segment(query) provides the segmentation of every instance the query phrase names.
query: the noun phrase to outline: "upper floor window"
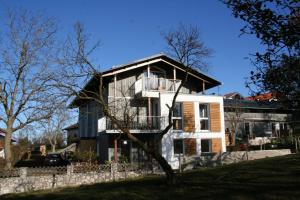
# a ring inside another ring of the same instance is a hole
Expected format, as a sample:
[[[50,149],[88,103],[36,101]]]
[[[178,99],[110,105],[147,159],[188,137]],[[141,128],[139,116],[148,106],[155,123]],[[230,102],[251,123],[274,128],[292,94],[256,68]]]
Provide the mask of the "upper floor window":
[[[199,105],[199,109],[200,117],[199,115],[200,121],[200,130],[209,130],[209,109],[208,104],[201,104]]]
[[[172,116],[173,122],[173,130],[182,130],[182,102],[176,102],[175,105],[173,112],[173,118]]]

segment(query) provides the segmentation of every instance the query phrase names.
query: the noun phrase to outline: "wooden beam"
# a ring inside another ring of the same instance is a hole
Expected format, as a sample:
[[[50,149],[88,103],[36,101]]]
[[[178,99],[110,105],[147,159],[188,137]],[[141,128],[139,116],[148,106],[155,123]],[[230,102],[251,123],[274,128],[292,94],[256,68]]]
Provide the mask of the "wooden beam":
[[[117,83],[117,76],[115,73],[114,78],[114,101],[113,99],[114,103],[114,116],[116,116],[116,97]]]
[[[173,67],[173,76],[174,82],[176,79],[176,69],[177,68]]]

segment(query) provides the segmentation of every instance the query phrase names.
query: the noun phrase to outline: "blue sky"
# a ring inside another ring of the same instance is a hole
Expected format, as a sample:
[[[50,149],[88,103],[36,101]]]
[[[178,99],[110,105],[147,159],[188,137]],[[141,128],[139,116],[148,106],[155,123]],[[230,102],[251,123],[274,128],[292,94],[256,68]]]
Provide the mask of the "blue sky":
[[[197,25],[201,31],[201,38],[207,47],[211,48],[214,52],[213,56],[208,59],[211,67],[208,74],[212,76],[224,84],[210,92],[214,92],[224,94],[229,92],[236,91],[246,96],[248,95],[248,89],[245,88],[245,79],[249,74],[251,69],[253,69],[249,60],[245,59],[250,53],[254,53],[262,49],[258,40],[252,36],[246,35],[240,36],[240,30],[244,23],[238,19],[235,19],[228,8],[217,0],[160,0],[117,0],[104,1],[88,0],[53,0],[49,1],[33,0],[20,1],[12,0],[8,1],[0,0],[0,16],[4,13],[7,8],[24,8],[34,11],[44,11],[46,16],[53,17],[59,20],[60,33],[63,34],[71,33],[74,22],[79,21],[83,23],[92,40],[101,40],[102,44],[101,48],[97,52],[97,61],[104,70],[114,65],[121,64],[162,52],[167,52],[167,47],[160,33],[177,27],[179,23]]]

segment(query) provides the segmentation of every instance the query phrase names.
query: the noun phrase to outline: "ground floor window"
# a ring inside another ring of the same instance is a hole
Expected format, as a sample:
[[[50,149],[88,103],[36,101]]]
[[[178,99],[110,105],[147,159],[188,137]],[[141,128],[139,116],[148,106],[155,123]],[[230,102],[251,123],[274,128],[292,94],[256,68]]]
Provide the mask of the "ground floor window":
[[[210,139],[202,139],[201,142],[201,152],[204,153],[208,153],[212,152],[212,140]]]
[[[198,154],[197,153],[197,144],[196,139],[192,138],[187,138],[183,139],[175,139],[173,140],[174,154],[182,154],[186,156],[190,156]]]
[[[245,133],[247,136],[250,135],[250,124],[249,123],[245,123],[244,125],[245,131]]]
[[[184,154],[184,146],[183,139],[175,139],[173,140],[174,154]]]

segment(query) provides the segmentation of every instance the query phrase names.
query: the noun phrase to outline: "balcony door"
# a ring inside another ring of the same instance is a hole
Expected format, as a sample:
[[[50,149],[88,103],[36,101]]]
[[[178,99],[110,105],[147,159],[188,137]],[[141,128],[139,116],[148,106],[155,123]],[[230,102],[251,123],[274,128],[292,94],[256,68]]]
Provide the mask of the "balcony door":
[[[155,129],[159,129],[160,122],[160,118],[159,115],[160,117],[159,108],[159,103],[158,99],[152,99],[151,108],[151,115],[153,115],[149,117],[151,117],[152,125],[152,127]]]

